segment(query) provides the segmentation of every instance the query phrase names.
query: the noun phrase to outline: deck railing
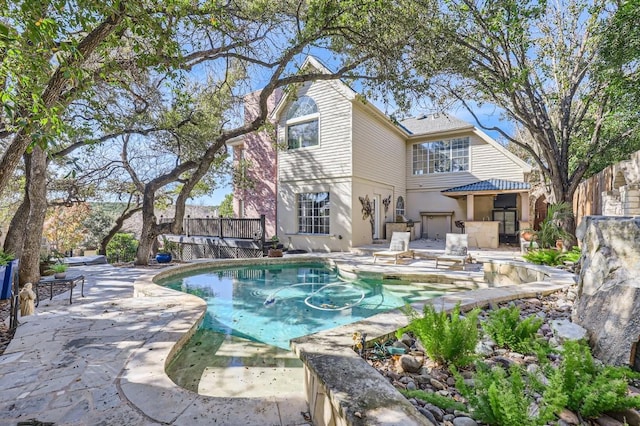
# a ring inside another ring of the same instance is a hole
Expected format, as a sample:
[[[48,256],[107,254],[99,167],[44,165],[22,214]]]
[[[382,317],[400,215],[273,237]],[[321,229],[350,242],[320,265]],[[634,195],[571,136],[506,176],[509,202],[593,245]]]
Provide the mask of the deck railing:
[[[265,216],[261,214],[260,218],[226,218],[220,217],[192,218],[188,215],[183,222],[183,229],[186,236],[202,236],[223,238],[246,239],[264,242],[265,236],[264,232],[265,228]],[[174,219],[161,217],[159,222],[164,223],[170,222]]]

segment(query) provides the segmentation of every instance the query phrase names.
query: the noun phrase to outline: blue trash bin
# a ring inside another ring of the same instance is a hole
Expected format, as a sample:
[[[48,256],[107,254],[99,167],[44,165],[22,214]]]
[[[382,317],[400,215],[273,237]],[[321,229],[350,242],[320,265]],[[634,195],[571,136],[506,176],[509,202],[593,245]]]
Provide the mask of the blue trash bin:
[[[7,264],[6,266],[0,268],[0,274],[3,278],[3,282],[2,287],[0,293],[0,300],[9,299],[11,296],[11,290],[13,282],[13,278],[14,274],[18,271],[19,260],[15,259]]]

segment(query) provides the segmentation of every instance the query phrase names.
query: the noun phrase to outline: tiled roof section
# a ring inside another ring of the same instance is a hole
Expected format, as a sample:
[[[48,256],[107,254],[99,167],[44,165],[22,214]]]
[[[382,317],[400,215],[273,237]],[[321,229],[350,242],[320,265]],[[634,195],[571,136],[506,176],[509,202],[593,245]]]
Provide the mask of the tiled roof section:
[[[531,188],[529,183],[496,179],[490,179],[448,189],[440,191],[444,193],[451,192],[469,192],[492,191],[526,190]]]
[[[452,130],[468,128],[473,128],[473,125],[469,123],[443,113],[438,114],[424,115],[403,120],[399,124],[406,128],[412,135],[416,135],[428,133],[434,133]]]

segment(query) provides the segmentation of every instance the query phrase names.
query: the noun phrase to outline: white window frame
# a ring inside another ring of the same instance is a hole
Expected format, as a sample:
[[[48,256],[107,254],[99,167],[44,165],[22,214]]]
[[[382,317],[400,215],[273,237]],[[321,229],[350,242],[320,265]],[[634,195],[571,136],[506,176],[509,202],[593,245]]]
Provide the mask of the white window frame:
[[[285,125],[285,141],[287,145],[287,150],[292,150],[308,148],[319,146],[320,142],[320,114],[318,111],[317,104],[313,98],[306,96],[308,98],[313,101],[317,112],[287,119]],[[311,122],[316,122],[317,129],[316,136],[316,140],[314,144],[305,146],[291,146],[289,142],[289,131],[290,127],[302,124],[313,123]],[[290,108],[294,105],[292,104]]]
[[[453,173],[467,172],[470,171],[470,137],[461,137],[444,140],[415,143],[412,148],[412,174],[416,176],[428,174]],[[445,156],[449,163],[446,171],[438,167],[438,156]],[[453,146],[460,143],[466,144],[466,147],[461,148]],[[437,147],[440,144],[445,145],[446,148]]]
[[[298,226],[298,234],[311,235],[330,235],[330,192],[326,191],[320,192],[312,192],[298,193],[296,197],[297,218]],[[315,206],[316,201],[311,198],[317,198],[321,194],[326,194],[326,198],[321,206]],[[319,214],[321,210],[326,210],[326,214]],[[308,203],[303,207],[302,202]],[[306,200],[302,197],[309,197]]]

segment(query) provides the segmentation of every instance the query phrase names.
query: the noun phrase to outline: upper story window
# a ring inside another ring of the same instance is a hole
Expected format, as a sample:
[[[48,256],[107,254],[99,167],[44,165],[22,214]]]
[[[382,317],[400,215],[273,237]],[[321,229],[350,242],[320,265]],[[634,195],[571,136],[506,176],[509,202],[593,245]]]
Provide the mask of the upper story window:
[[[291,105],[287,114],[286,129],[288,149],[293,149],[317,145],[319,140],[318,135],[318,129],[319,115],[316,103],[309,96],[301,96]]]
[[[463,137],[442,141],[419,143],[413,145],[413,175],[419,175],[437,173],[464,172],[469,170],[469,137]]]

